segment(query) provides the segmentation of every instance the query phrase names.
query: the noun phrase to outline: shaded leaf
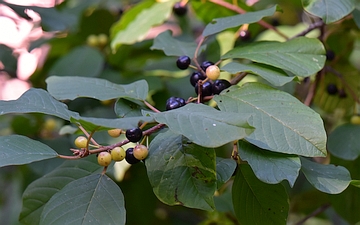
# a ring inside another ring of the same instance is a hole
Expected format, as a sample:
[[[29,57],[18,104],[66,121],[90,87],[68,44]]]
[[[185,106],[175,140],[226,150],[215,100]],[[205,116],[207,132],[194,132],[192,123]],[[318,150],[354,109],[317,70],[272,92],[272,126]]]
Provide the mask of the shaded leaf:
[[[312,38],[300,37],[284,42],[267,41],[251,43],[243,47],[238,47],[231,50],[221,57],[222,59],[235,58],[243,58],[251,60],[255,62],[261,63],[280,68],[289,71],[298,76],[309,76],[319,71],[323,68],[326,59],[324,46],[322,44],[318,39]]]
[[[308,181],[317,189],[323,192],[331,194],[339,194],[347,188],[350,183],[351,179],[349,171],[345,167],[332,165],[325,165],[313,162],[307,159],[301,158],[301,163],[302,165],[301,169]]]
[[[341,217],[347,220],[348,224],[355,224],[359,222],[360,220],[360,214],[355,212],[359,212],[360,208],[360,189],[356,187],[351,185],[345,190],[342,193],[334,195],[330,195],[329,198],[331,201],[331,205]]]
[[[194,42],[186,42],[180,41],[172,37],[171,32],[172,31],[167,30],[158,35],[154,40],[154,42],[150,49],[153,50],[162,50],[168,56],[180,56],[185,55],[190,57],[191,58],[195,55],[195,51],[198,45]],[[206,45],[202,45],[199,51],[199,55],[206,47]]]
[[[249,142],[261,148],[277,152],[309,156],[326,156],[326,135],[321,117],[315,111],[304,105],[297,99],[289,94],[260,83],[247,83],[241,87],[233,86],[214,98],[221,110],[228,112],[251,114],[253,115],[249,120],[249,124],[255,128],[255,131],[245,138]]]
[[[267,9],[254,12],[248,12],[244,14],[237,15],[228,17],[213,19],[205,28],[202,34],[204,37],[215,34],[219,32],[223,31],[229,28],[237,27],[244,24],[248,24],[256,22],[260,20],[264,17],[273,15],[275,13],[276,9],[276,5],[272,7]]]
[[[360,126],[348,123],[340,126],[330,133],[328,140],[327,146],[330,153],[335,156],[347,160],[355,160],[360,154],[360,144],[359,140],[360,132]]]
[[[56,100],[45,91],[46,90],[31,88],[23,94],[20,98],[16,100],[6,101],[0,101],[0,115],[12,113],[35,113],[37,112],[55,116],[61,118],[65,120],[70,120],[70,117],[77,117],[79,114],[75,112],[68,110],[67,105]]]
[[[173,132],[184,135],[186,137],[191,141],[199,145],[206,147],[218,147],[232,141],[244,138],[252,132],[252,128],[248,125],[247,121],[249,117],[249,114],[243,113],[237,113],[223,112],[202,104],[194,104],[190,103],[183,107],[165,112],[153,114],[154,119],[158,122],[166,124]]]
[[[48,146],[38,141],[33,140],[24,136],[16,135],[12,135],[8,136],[0,136],[0,167],[11,165],[18,165],[27,164],[33,162],[57,157],[58,153]]]
[[[290,77],[283,71],[277,68],[269,66],[262,64],[243,64],[235,62],[231,62],[220,68],[223,70],[233,74],[240,72],[246,72],[258,75],[273,85],[278,86],[282,86],[292,81],[295,77]]]
[[[217,188],[219,188],[230,179],[234,172],[236,168],[237,164],[235,161],[235,160],[228,158],[224,158],[216,157],[216,166],[217,184]]]
[[[342,1],[334,0],[302,0],[302,3],[305,10],[309,13],[315,16],[319,17],[327,24],[338,21],[339,20],[343,18],[352,12],[355,7],[354,2],[353,0],[340,0]]]
[[[101,225],[106,224],[125,224],[126,219],[123,195],[118,185],[108,177],[106,175],[98,174],[92,174],[69,183],[52,197],[44,207],[41,217],[40,225],[57,224],[97,224]]]
[[[67,54],[56,61],[49,71],[49,75],[64,76],[68,76],[72,75],[86,77],[95,77],[99,75],[103,68],[104,62],[104,58],[102,54],[97,50],[93,48],[86,46],[81,46],[73,49]]]
[[[143,100],[147,97],[148,91],[148,85],[145,80],[141,80],[131,83],[132,84],[121,85],[110,82],[104,79],[97,78],[73,77],[75,76],[67,77],[52,76],[46,79],[47,87],[49,93],[57,99],[62,100],[70,99],[71,100],[81,97],[85,97],[94,98],[100,100],[106,100],[116,98],[128,98],[132,99]]]
[[[122,118],[127,117],[133,117],[142,116],[141,110],[145,109],[145,107],[134,102],[126,99],[121,99],[121,98],[117,100],[114,107],[114,110],[117,116]]]
[[[69,160],[64,162],[63,164],[51,172],[31,183],[26,189],[23,194],[23,205],[21,213],[19,218],[22,223],[27,224],[40,224],[40,217],[45,204],[49,201],[51,197],[69,183],[82,177],[88,176],[97,170],[101,169],[99,165],[85,160],[79,160],[73,161]]]
[[[292,188],[298,176],[301,165],[300,160],[298,156],[281,154],[261,149],[247,142],[243,141],[238,141],[238,148],[241,159],[248,162],[255,174],[257,178],[266,183],[273,184],[279,183],[284,180],[288,181]]]
[[[154,192],[159,199],[163,202],[170,205],[182,205],[193,208],[197,208],[206,210],[210,210],[214,208],[213,195],[216,189],[216,183],[215,160],[216,157],[214,149],[201,147],[190,142],[184,136],[168,131],[157,135],[151,143],[149,150],[149,155],[145,162],[149,179]]]
[[[240,224],[277,225],[286,224],[289,208],[288,197],[285,188],[280,184],[267,184],[258,180],[252,171],[249,165],[241,164],[235,178],[232,190],[232,196],[235,214]]]
[[[171,14],[174,1],[169,1],[165,2],[160,2],[153,4],[150,8],[144,9],[138,14],[136,16],[126,27],[126,28],[116,33],[116,34],[111,43],[111,48],[116,49],[119,45],[124,44],[132,44],[144,40],[147,34],[151,27],[158,25],[164,22]]]

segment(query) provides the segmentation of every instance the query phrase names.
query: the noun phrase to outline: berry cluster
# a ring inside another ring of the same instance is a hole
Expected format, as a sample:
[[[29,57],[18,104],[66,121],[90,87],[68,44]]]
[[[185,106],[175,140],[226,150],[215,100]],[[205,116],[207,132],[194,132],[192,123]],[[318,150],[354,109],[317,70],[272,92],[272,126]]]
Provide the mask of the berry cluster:
[[[186,103],[184,99],[183,98],[175,97],[171,97],[167,100],[166,105],[166,110],[170,110],[178,108],[184,106]]]

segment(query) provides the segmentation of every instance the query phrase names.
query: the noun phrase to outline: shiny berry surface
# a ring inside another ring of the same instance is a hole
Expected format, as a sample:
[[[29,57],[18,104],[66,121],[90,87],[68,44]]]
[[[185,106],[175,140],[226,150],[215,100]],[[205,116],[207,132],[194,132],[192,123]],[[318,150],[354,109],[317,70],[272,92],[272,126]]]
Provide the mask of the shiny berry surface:
[[[202,84],[202,96],[211,96],[212,94],[212,83],[208,81]],[[198,84],[195,85],[195,91],[197,95],[198,93]]]
[[[135,148],[130,148],[126,150],[126,154],[125,159],[129,164],[135,164],[141,161],[137,159],[136,159],[133,153],[134,149]]]
[[[183,98],[175,97],[171,97],[167,100],[166,105],[166,110],[171,110],[182,107],[183,106],[186,104],[185,100]]]
[[[190,82],[192,86],[195,86],[199,80],[205,80],[206,78],[206,76],[200,72],[199,71],[195,71],[195,73],[194,71],[190,77]]]
[[[206,61],[202,62],[200,66],[203,71],[205,72],[208,67],[212,65],[214,65],[214,63],[210,61]]]
[[[177,67],[182,70],[184,70],[188,68],[191,62],[190,58],[187,56],[181,56],[177,59],[176,63]]]
[[[217,80],[213,83],[212,88],[213,94],[219,94],[225,89],[230,87],[231,85],[229,81],[222,79],[218,79],[220,80]]]
[[[126,137],[130,142],[134,142],[135,143],[141,140],[142,136],[143,136],[142,134],[142,130],[138,127],[136,128],[126,130]]]

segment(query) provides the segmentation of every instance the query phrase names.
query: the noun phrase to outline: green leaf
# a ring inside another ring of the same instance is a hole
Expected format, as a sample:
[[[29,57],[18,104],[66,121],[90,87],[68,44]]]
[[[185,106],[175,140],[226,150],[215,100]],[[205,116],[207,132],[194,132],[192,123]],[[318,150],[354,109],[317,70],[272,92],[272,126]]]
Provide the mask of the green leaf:
[[[360,154],[360,144],[359,140],[360,132],[360,126],[348,123],[340,126],[330,133],[328,140],[327,146],[330,153],[335,156],[347,160],[355,160]]]
[[[356,187],[352,186],[349,186],[346,190],[339,194],[335,195],[330,195],[329,198],[331,201],[331,205],[336,211],[336,213],[346,220],[349,224],[357,224],[360,220],[360,214],[355,212],[360,212],[360,189]]]
[[[57,99],[62,100],[70,99],[71,100],[81,97],[85,97],[94,98],[100,100],[106,100],[116,98],[127,98],[139,100],[143,100],[147,97],[148,91],[148,83],[144,80],[140,80],[130,84],[124,85],[115,84],[108,81],[104,79],[96,78],[74,77],[66,77],[52,76],[48,78],[47,77],[46,81],[48,85],[47,88],[50,94]]]
[[[154,42],[150,49],[153,50],[162,50],[168,56],[180,56],[185,55],[190,57],[191,58],[195,55],[195,51],[197,47],[197,45],[194,41],[192,42],[186,42],[180,41],[172,37],[171,32],[172,31],[167,30],[158,35],[154,40]],[[202,45],[199,51],[199,55],[206,47],[206,45]]]
[[[324,47],[318,39],[312,38],[300,37],[284,42],[274,42],[266,41],[249,44],[243,47],[238,47],[233,49],[222,56],[222,59],[235,58],[244,58],[256,62],[265,64],[289,71],[296,75],[305,77],[314,74],[322,69],[326,60]]]
[[[115,128],[124,129],[122,130],[130,129],[136,127],[138,127],[140,122],[142,123],[145,122],[152,122],[154,121],[152,117],[139,116],[137,117],[130,117],[114,119],[99,118],[87,117],[82,117],[72,118],[69,120],[73,123],[78,124],[78,123],[82,125],[85,129],[89,131],[98,130],[102,130],[111,128]]]
[[[360,180],[351,180],[350,184],[356,187],[360,188]]]
[[[285,188],[280,184],[267,184],[258,180],[248,165],[241,164],[235,178],[232,189],[233,203],[236,216],[240,224],[272,225],[277,225],[286,224],[289,208],[288,197]]]
[[[276,10],[276,5],[272,7],[267,9],[254,12],[250,12],[243,14],[227,17],[223,18],[213,19],[205,28],[202,34],[204,37],[218,33],[227,29],[240,26],[244,24],[248,24],[256,22],[260,20],[264,17],[270,16],[274,14]]]
[[[313,162],[307,159],[301,158],[301,163],[302,165],[301,169],[308,181],[317,189],[323,192],[331,194],[339,194],[347,188],[350,183],[351,179],[349,171],[345,167],[332,165],[325,165]]]
[[[49,201],[51,197],[69,183],[80,178],[87,176],[91,174],[97,170],[101,169],[99,165],[85,160],[69,161],[64,162],[63,164],[51,172],[30,184],[26,189],[23,194],[23,207],[20,216],[20,221],[25,224],[40,224],[40,217],[43,210],[45,204]]]
[[[235,160],[228,158],[224,158],[216,157],[216,165],[217,183],[217,187],[218,189],[225,183],[230,179],[234,172],[236,168],[237,164],[235,161]]]
[[[327,24],[335,22],[343,18],[349,14],[353,11],[355,7],[354,0],[340,0],[342,1],[334,0],[302,0],[302,3],[305,10],[309,13],[315,16],[319,17]]]
[[[115,104],[114,109],[115,112],[117,116],[122,118],[127,117],[133,117],[142,116],[141,110],[146,109],[144,105],[145,104],[140,105],[132,101],[125,99],[118,99]]]
[[[214,149],[201,147],[192,143],[181,135],[173,133],[171,130],[157,135],[151,143],[149,150],[149,155],[145,162],[149,179],[155,194],[161,201],[169,205],[183,205],[187,207],[209,210],[214,208],[213,196],[216,189],[216,184],[215,159],[216,157]]]
[[[58,153],[48,146],[38,141],[33,140],[24,136],[16,135],[11,135],[9,136],[0,136],[0,167],[11,165],[19,165],[26,164],[37,161],[48,159],[57,157]]]
[[[6,101],[0,101],[0,115],[12,113],[42,113],[55,116],[61,118],[65,120],[70,120],[71,117],[76,117],[80,114],[69,110],[65,104],[60,102],[56,100],[45,91],[46,90],[31,88],[23,94],[20,98],[16,100]]]
[[[127,25],[126,28],[116,33],[114,38],[111,43],[111,48],[115,50],[119,45],[124,44],[133,44],[140,41],[144,40],[148,32],[153,26],[158,25],[164,22],[171,14],[174,1],[168,1],[166,2],[160,2],[153,4],[150,8],[144,9]]]
[[[246,72],[258,75],[273,85],[278,86],[282,86],[292,81],[295,77],[290,77],[282,70],[277,68],[262,64],[254,64],[256,63],[248,64],[243,64],[235,62],[231,62],[220,68],[223,70],[233,74],[240,72]]]
[[[126,219],[123,195],[118,185],[108,177],[106,175],[98,174],[93,174],[71,182],[53,196],[44,207],[41,217],[40,225],[57,224],[100,224],[125,224]]]
[[[56,61],[54,65],[53,65],[48,73],[49,75],[64,76],[68,76],[72,75],[86,77],[94,77],[99,76],[103,68],[104,62],[104,58],[102,54],[97,50],[93,48],[86,46],[81,46],[75,48],[67,54]]]
[[[238,148],[241,159],[248,162],[255,174],[258,179],[266,183],[273,184],[279,183],[283,180],[287,180],[292,188],[298,176],[301,165],[300,160],[298,156],[288,155],[272,152],[265,150],[259,148],[247,142],[243,141],[238,141]]]
[[[194,104],[190,103],[183,107],[173,110],[165,112],[153,114],[154,119],[158,122],[166,124],[173,132],[184,135],[186,137],[191,141],[199,145],[206,147],[218,147],[232,141],[244,138],[252,132],[252,128],[248,125],[247,120],[249,118],[249,114],[243,113],[237,113],[223,112],[202,104]]]
[[[315,111],[304,105],[297,99],[289,94],[260,83],[247,83],[241,87],[233,86],[214,98],[219,107],[222,111],[238,113],[252,114],[249,120],[249,124],[255,128],[255,131],[245,138],[249,142],[261,148],[277,152],[307,156],[326,156],[326,135],[322,119]]]

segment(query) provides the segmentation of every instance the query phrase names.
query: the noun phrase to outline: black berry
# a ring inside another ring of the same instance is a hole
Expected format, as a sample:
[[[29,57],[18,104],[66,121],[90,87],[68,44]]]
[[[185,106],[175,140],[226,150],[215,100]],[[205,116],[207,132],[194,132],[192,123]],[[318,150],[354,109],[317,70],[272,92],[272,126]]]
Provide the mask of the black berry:
[[[203,71],[206,72],[206,70],[209,66],[214,65],[214,63],[210,61],[206,61],[202,62],[202,64],[200,66]]]
[[[134,142],[135,143],[141,140],[142,136],[143,136],[142,131],[139,127],[135,128],[126,130],[126,137],[130,142]]]
[[[126,154],[125,159],[129,164],[135,164],[141,161],[137,159],[136,159],[133,153],[134,149],[135,148],[130,148],[126,150]]]
[[[170,110],[182,107],[183,106],[186,104],[185,100],[183,98],[175,97],[171,97],[167,100],[166,105],[166,110]]]
[[[335,52],[331,50],[327,50],[326,53],[326,58],[328,61],[332,61],[335,57]]]
[[[184,16],[187,12],[187,6],[185,5],[181,5],[180,2],[177,2],[173,7],[173,12],[178,16]]]
[[[184,70],[188,68],[189,66],[191,61],[189,57],[187,56],[180,56],[177,60],[176,62],[177,66],[179,69]]]
[[[220,94],[220,92],[227,88],[229,88],[231,85],[229,81],[222,79],[218,79],[220,80],[216,80],[212,85],[212,90],[213,94]]]
[[[206,76],[200,72],[199,71],[195,71],[195,73],[194,71],[190,77],[190,82],[192,86],[195,86],[199,80],[205,80],[206,78]]]
[[[338,93],[338,89],[336,85],[334,84],[328,84],[327,89],[328,94],[330,95],[334,95]]]
[[[212,83],[210,81],[206,81],[206,82],[202,84],[202,96],[211,96],[213,92],[212,91]],[[195,91],[197,95],[198,93],[198,84],[195,85]]]
[[[246,30],[241,30],[239,34],[239,37],[241,41],[249,41],[251,39],[251,35],[250,31]]]

